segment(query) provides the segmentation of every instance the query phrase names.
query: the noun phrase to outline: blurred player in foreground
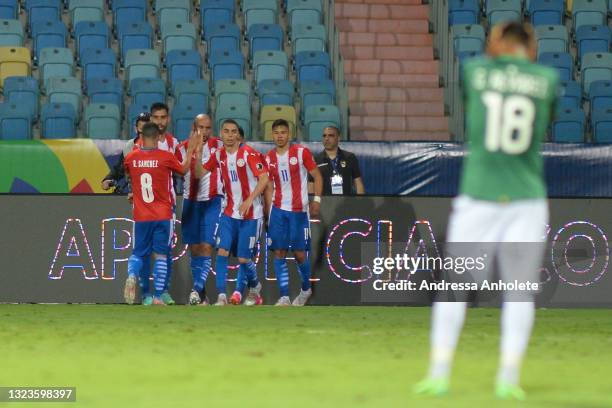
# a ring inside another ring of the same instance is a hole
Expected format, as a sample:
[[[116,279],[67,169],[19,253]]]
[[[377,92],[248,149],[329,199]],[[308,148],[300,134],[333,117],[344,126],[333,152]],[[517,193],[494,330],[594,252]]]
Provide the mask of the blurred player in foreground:
[[[302,280],[301,291],[293,302],[294,306],[304,306],[312,294],[310,279],[310,263],[306,255],[310,247],[310,224],[308,206],[308,174],[314,179],[314,198],[310,205],[310,214],[315,217],[319,215],[323,181],[319,170],[309,149],[298,144],[291,144],[291,131],[287,120],[279,119],[272,124],[272,135],[276,147],[268,152],[266,159],[268,166],[270,180],[265,192],[266,213],[269,217],[269,246],[275,253],[274,266],[280,293],[276,306],[288,306],[292,304],[289,297],[289,273],[286,259],[287,253],[290,247],[298,264]]]
[[[497,259],[501,280],[508,281],[517,276],[529,276],[531,281],[539,282],[539,269],[543,254],[541,244],[548,218],[548,211],[543,173],[543,161],[539,151],[554,110],[559,80],[556,70],[533,63],[536,57],[536,39],[531,25],[513,22],[496,26],[492,29],[487,49],[488,58],[478,58],[465,63],[463,73],[466,119],[466,131],[470,154],[466,157],[461,181],[460,194],[454,201],[447,234],[447,242],[498,243],[527,243],[524,248],[533,248],[517,256],[511,256],[497,243],[493,256]],[[505,292],[501,318],[501,353],[495,391],[497,398],[523,400],[526,396],[519,384],[520,368],[533,325],[535,310],[532,294],[522,301],[515,301],[512,293]],[[415,393],[441,395],[448,391],[452,360],[466,312],[467,302],[436,302],[433,307],[432,316],[430,365],[428,378],[415,386]]]

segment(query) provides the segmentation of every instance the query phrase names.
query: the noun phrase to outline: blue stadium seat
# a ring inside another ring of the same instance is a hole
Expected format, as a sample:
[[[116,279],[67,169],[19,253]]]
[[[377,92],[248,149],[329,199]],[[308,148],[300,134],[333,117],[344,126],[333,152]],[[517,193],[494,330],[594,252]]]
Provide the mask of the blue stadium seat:
[[[197,39],[196,29],[194,25],[190,23],[171,23],[165,24],[161,27],[161,36],[165,53],[166,55],[175,50],[191,50],[196,49],[196,37]]]
[[[34,28],[48,22],[60,22],[61,11],[63,7],[61,0],[28,0],[26,3],[26,7],[28,19],[29,32],[33,32]]]
[[[18,13],[19,5],[17,0],[0,0],[0,19],[17,19]]]
[[[475,51],[482,52],[484,48],[485,40],[485,32],[483,26],[476,24],[456,24],[451,27],[451,35],[453,39],[453,44],[455,52]]]
[[[564,81],[560,83],[560,90],[559,107],[563,107],[580,108],[582,99],[582,91],[580,85],[575,81]]]
[[[599,143],[612,143],[612,107],[605,109],[599,109],[591,113],[591,117],[592,119],[591,124],[593,132],[593,141]]]
[[[306,134],[308,136],[308,140],[313,141],[321,141],[324,128],[330,126],[335,126],[336,128],[340,128],[340,113],[338,108],[334,105],[313,105],[306,108],[304,122],[305,122]]]
[[[521,21],[522,16],[521,7],[521,0],[489,0],[486,12],[488,22],[490,26],[506,21]]]
[[[244,131],[246,140],[251,140],[251,107],[243,105],[222,105],[217,107],[215,114],[215,133],[219,135],[221,124],[226,119],[234,119]]]
[[[155,12],[157,17],[158,25],[162,27],[169,24],[179,24],[191,22],[191,0],[155,0]]]
[[[34,57],[37,61],[40,57],[40,53],[42,49],[49,47],[66,48],[67,46],[67,42],[68,32],[66,26],[60,21],[47,21],[37,23],[33,28],[32,33]]]
[[[201,0],[200,7],[201,24],[202,24],[204,35],[206,35],[208,27],[215,24],[228,23],[234,23],[235,4],[235,0]]]
[[[534,26],[545,25],[562,25],[565,8],[564,0],[531,0],[530,7],[530,17],[531,21]]]
[[[206,36],[205,40],[207,44],[207,52],[212,53],[228,50],[231,51],[240,51],[241,35],[239,27],[235,24],[231,23],[222,23],[220,24],[213,24],[208,27],[206,31]]]
[[[548,66],[556,68],[559,73],[561,81],[569,81],[573,79],[573,60],[572,56],[568,53],[541,53],[538,57],[538,62]]]
[[[326,51],[327,49],[326,45],[327,31],[324,25],[320,24],[309,24],[305,25],[300,24],[292,26],[291,37],[293,48],[293,55],[303,51]]]
[[[77,54],[80,61],[83,57],[84,50],[91,48],[103,49],[111,47],[111,39],[110,30],[104,21],[84,21],[76,24],[74,35]]]
[[[190,105],[200,109],[202,113],[208,113],[209,109],[209,82],[205,79],[199,79],[195,80],[177,80],[172,83],[172,95],[174,96],[175,104],[185,105]]]
[[[39,85],[37,80],[32,77],[20,77],[14,76],[5,79],[4,84],[3,93],[6,101],[23,106],[29,109],[32,118],[37,118],[39,111],[38,105],[39,103]]]
[[[88,81],[94,78],[114,78],[117,72],[116,61],[117,58],[114,51],[109,48],[97,49],[93,48],[89,48],[84,51],[81,63],[83,70],[83,80]]]
[[[118,32],[118,38],[121,51],[122,61],[125,62],[128,51],[135,49],[153,49],[153,29],[149,23],[145,21],[146,22],[135,23],[131,23],[117,28]]]
[[[2,19],[0,22],[0,46],[16,46],[20,47],[23,46],[25,36],[23,27],[19,20],[12,20]]]
[[[591,83],[598,80],[612,80],[612,53],[586,53],[582,59],[581,64],[581,76],[583,92],[587,93],[590,89]]]
[[[248,81],[244,80],[231,80],[228,79],[224,80],[220,80],[215,83],[215,94],[217,106],[242,105],[247,106],[251,106],[251,87]]]
[[[288,0],[287,5],[287,13],[289,17],[289,26],[292,30],[298,24],[320,24],[322,21],[322,7],[321,0]]]
[[[591,25],[606,25],[607,9],[606,0],[574,0],[572,8],[573,24],[574,32],[577,32],[580,27]]]
[[[154,103],[162,102],[165,103],[167,94],[165,81],[163,79],[145,78],[135,78],[129,85],[129,93],[132,97],[132,104],[139,105],[150,106]]]
[[[567,29],[564,25],[543,25],[536,27],[536,34],[538,45],[538,55],[545,52],[568,52],[569,39]]]
[[[0,140],[26,140],[32,138],[32,120],[31,111],[25,106],[12,102],[5,102],[0,104]]]
[[[283,80],[288,79],[288,69],[289,65],[288,58],[284,51],[257,51],[253,58],[253,63],[254,81],[257,86],[260,82],[267,79],[274,79]]]
[[[142,105],[130,104],[128,111],[128,126],[130,138],[134,139],[136,137],[135,128],[135,122],[139,114],[150,111],[150,105]]]
[[[94,78],[86,82],[86,90],[90,103],[107,103],[114,104],[120,107],[121,112],[123,112],[123,98],[124,94],[122,81],[116,78]]]
[[[172,83],[177,80],[201,79],[202,73],[202,59],[198,51],[194,50],[175,50],[166,55],[166,62],[168,79],[170,83]]]
[[[251,60],[255,52],[269,50],[277,50],[279,51],[283,49],[284,39],[284,31],[278,24],[255,24],[250,27],[247,36],[249,43],[249,55]]]
[[[159,55],[156,50],[146,49],[132,49],[127,52],[125,62],[126,79],[128,83],[135,78],[160,78],[161,63]]]
[[[257,89],[258,94],[260,98],[260,105],[293,105],[294,96],[295,90],[292,82],[288,80],[267,79],[260,82]]]
[[[74,107],[69,103],[55,103],[51,102],[43,105],[41,115],[41,126],[42,138],[49,139],[55,139],[72,138],[76,137],[76,125],[77,119]]]
[[[133,23],[143,22],[146,21],[147,15],[147,8],[148,0],[113,0],[113,24],[115,28]]]
[[[295,64],[298,81],[331,79],[331,63],[329,54],[325,52],[306,51],[298,53],[295,58]]]
[[[585,54],[595,52],[605,53],[610,51],[610,46],[612,38],[612,32],[608,26],[581,26],[576,33],[576,43],[578,50],[578,60],[581,60]]]
[[[69,9],[71,17],[72,25],[74,27],[79,23],[85,21],[104,21],[104,0],[69,0]]]
[[[330,79],[325,80],[305,81],[300,82],[300,96],[302,108],[300,115],[303,121],[306,107],[317,105],[334,105],[336,102],[336,91],[334,81]]]
[[[456,24],[478,24],[478,18],[480,11],[479,1],[475,0],[449,0],[448,6],[449,8],[449,25],[452,26]]]
[[[187,139],[190,135],[194,119],[197,114],[202,113],[199,107],[188,105],[175,105],[172,112],[172,121],[173,133],[176,138],[181,141]]]
[[[556,117],[552,125],[552,139],[554,142],[575,143],[580,143],[584,142],[584,135],[585,115],[581,108],[577,108],[564,107],[557,110]]]
[[[82,89],[80,80],[73,77],[54,77],[49,79],[46,89],[46,94],[48,97],[50,103],[68,103],[72,105],[77,119],[80,117],[81,104],[82,98]]]
[[[235,51],[229,51],[221,51],[210,54],[209,61],[209,67],[211,71],[211,79],[214,85],[216,80],[225,79],[244,79],[244,64],[245,66],[244,58],[241,52]]]
[[[69,77],[74,76],[74,58],[72,52],[69,48],[46,48],[41,51],[39,66],[41,73],[42,84],[46,87],[50,78],[55,77]]]
[[[90,103],[85,109],[84,117],[85,123],[85,136],[94,139],[118,139],[121,135],[121,116],[119,106],[107,103]]]
[[[600,80],[591,82],[589,94],[590,106],[591,111],[606,109],[612,108],[612,81],[608,80]]]
[[[242,7],[245,23],[245,30],[248,31],[253,24],[276,24],[278,20],[278,4],[276,0],[243,0]]]
[[[476,51],[463,51],[456,54],[456,59],[460,66],[467,60],[469,59],[476,58],[482,56],[482,52]],[[462,69],[459,72],[460,76],[460,80],[463,73]]]

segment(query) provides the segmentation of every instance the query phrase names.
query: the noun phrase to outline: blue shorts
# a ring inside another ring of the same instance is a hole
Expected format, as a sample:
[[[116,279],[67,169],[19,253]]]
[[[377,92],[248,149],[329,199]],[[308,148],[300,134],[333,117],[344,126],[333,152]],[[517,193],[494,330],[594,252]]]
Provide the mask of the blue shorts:
[[[160,221],[147,221],[134,223],[134,237],[133,254],[140,257],[144,257],[149,256],[152,252],[163,255],[168,255],[170,252],[170,247],[173,236],[173,220],[162,220]]]
[[[257,242],[260,236],[262,219],[252,220],[240,220],[232,218],[222,213],[220,218],[216,235],[216,245],[218,249],[224,249],[228,251],[232,254],[240,258],[250,259],[255,255]]]
[[[215,245],[215,229],[219,221],[219,217],[221,210],[221,197],[215,197],[207,201],[197,201],[186,199],[183,202],[182,217],[182,236],[184,244],[193,244],[206,243],[211,245]]]
[[[310,234],[309,221],[307,212],[294,212],[283,210],[273,206],[270,214],[268,232],[268,245],[271,250],[282,249],[287,250],[290,248],[294,251],[306,251],[310,249]]]

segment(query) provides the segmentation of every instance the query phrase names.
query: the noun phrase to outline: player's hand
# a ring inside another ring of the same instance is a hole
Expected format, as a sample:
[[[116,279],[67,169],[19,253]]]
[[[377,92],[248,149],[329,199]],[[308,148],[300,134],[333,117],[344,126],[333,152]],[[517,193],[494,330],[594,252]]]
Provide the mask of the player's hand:
[[[311,201],[310,204],[310,215],[313,217],[318,217],[320,214],[320,203],[313,201]]]
[[[239,209],[239,213],[243,218],[245,215],[249,210],[252,204],[253,199],[248,198],[240,205]]]
[[[101,184],[101,188],[106,191],[109,190],[112,184],[112,180],[103,180]]]
[[[127,200],[131,203],[133,203],[133,192],[129,192],[127,195]]]

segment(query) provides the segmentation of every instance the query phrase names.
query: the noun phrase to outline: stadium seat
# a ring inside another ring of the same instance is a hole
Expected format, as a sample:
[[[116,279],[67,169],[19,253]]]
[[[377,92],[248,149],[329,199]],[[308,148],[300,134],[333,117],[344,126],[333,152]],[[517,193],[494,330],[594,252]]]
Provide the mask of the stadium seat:
[[[4,19],[0,21],[0,46],[15,46],[19,47],[23,46],[25,36],[23,27],[19,20],[10,20]]]
[[[298,81],[331,79],[331,67],[330,56],[325,52],[306,51],[298,53],[295,58],[295,64]]]
[[[327,31],[324,25],[318,24],[314,24],[302,25],[298,24],[293,26],[291,33],[291,39],[293,47],[293,55],[303,51],[326,51],[326,45]]]
[[[136,137],[135,128],[135,122],[139,114],[150,111],[150,105],[142,105],[130,104],[128,111],[128,123],[129,135],[132,139]]]
[[[334,126],[339,129],[341,121],[339,109],[334,105],[314,105],[306,108],[304,121],[306,134],[308,136],[308,140],[313,141],[321,141],[324,128],[330,126]]]
[[[612,81],[608,80],[600,80],[591,82],[589,94],[590,106],[591,111],[607,109],[612,107]]]
[[[244,131],[246,140],[251,140],[251,107],[244,105],[221,105],[217,107],[215,114],[215,133],[220,134],[221,123],[227,119],[234,119]]]
[[[206,35],[208,27],[215,24],[230,23],[234,23],[235,4],[235,0],[201,0],[200,7],[201,24],[205,35]]]
[[[69,9],[71,17],[72,25],[74,28],[79,23],[85,21],[104,21],[104,0],[69,0]]]
[[[214,83],[221,79],[244,79],[244,58],[241,52],[235,51],[227,51],[221,51],[210,54],[209,61],[209,67],[211,71],[211,79]]]
[[[460,67],[466,60],[468,60],[474,58],[476,58],[482,56],[482,52],[476,51],[464,51],[456,53],[456,60]],[[460,80],[463,74],[463,72],[460,68],[459,72],[460,78]]]
[[[124,94],[123,89],[123,82],[116,78],[95,78],[86,82],[86,90],[90,103],[101,103],[114,104],[120,107],[120,111],[123,112],[123,98]]]
[[[33,28],[32,33],[34,56],[37,61],[40,57],[40,53],[42,49],[49,47],[66,48],[67,44],[68,32],[66,27],[63,22],[59,21],[38,22]]]
[[[293,105],[294,96],[295,90],[292,82],[288,80],[283,80],[270,79],[261,81],[258,85],[257,92],[260,98],[260,106],[269,105]]]
[[[242,5],[242,10],[244,15],[245,25],[245,30],[248,31],[253,24],[276,24],[278,17],[278,4],[276,0],[243,0]]]
[[[482,52],[484,48],[485,40],[485,32],[483,26],[476,24],[456,24],[451,27],[451,36],[453,39],[453,44],[455,52],[473,51]]]
[[[85,109],[84,117],[85,119],[85,136],[94,139],[116,139],[120,138],[121,132],[121,118],[120,109],[117,105],[106,103],[90,103]]]
[[[165,55],[167,55],[174,50],[194,50],[196,47],[196,37],[197,39],[196,29],[194,25],[190,23],[173,23],[165,24],[161,27],[161,36]]]
[[[147,8],[148,0],[113,0],[113,24],[115,28],[133,23],[137,23],[146,21],[147,15]]]
[[[490,26],[491,26],[504,21],[520,21],[522,16],[521,9],[521,0],[490,0],[489,5],[486,10],[487,20]]]
[[[46,48],[41,51],[39,66],[41,73],[42,84],[46,87],[50,78],[55,77],[69,77],[74,76],[74,58],[72,52],[69,48]]]
[[[179,141],[185,140],[189,137],[192,127],[194,119],[197,114],[202,113],[199,107],[188,105],[175,105],[172,112],[172,120],[173,134]]]
[[[77,54],[80,61],[83,57],[83,51],[90,48],[99,49],[103,49],[110,48],[111,44],[111,39],[110,30],[104,21],[84,21],[76,24],[74,35]]]
[[[49,22],[60,22],[61,11],[63,7],[61,0],[28,0],[26,3],[26,8],[28,19],[29,32],[33,32],[33,28]]]
[[[563,0],[531,0],[530,5],[531,9],[530,14],[531,23],[535,26],[546,25],[562,25],[565,6]]]
[[[562,81],[569,81],[573,79],[573,59],[569,53],[550,53],[546,52],[542,53],[538,56],[538,62],[548,66],[556,68],[559,73],[560,77]]]
[[[536,27],[536,34],[538,45],[538,55],[545,52],[568,52],[569,37],[566,27],[562,25],[543,25]]]
[[[74,109],[77,120],[80,118],[82,95],[81,81],[73,77],[54,77],[49,79],[46,89],[46,94],[48,97],[50,103],[70,103]]]
[[[577,108],[564,107],[557,110],[556,118],[552,125],[552,140],[555,142],[576,143],[580,143],[584,142],[584,133],[585,115],[581,108]]]
[[[206,36],[205,40],[207,44],[207,49],[208,53],[212,53],[221,52],[226,50],[231,51],[240,51],[241,35],[239,27],[235,24],[231,23],[223,23],[219,24],[213,24],[208,27],[206,31]]]
[[[39,111],[39,85],[37,80],[32,77],[11,76],[5,79],[3,93],[5,98],[5,102],[17,104],[28,108],[32,118],[37,118]]]
[[[584,55],[581,64],[581,72],[582,88],[585,93],[589,91],[591,83],[598,80],[612,80],[612,53],[588,53]]]
[[[573,24],[574,32],[577,32],[580,27],[592,25],[606,25],[607,9],[606,0],[574,0],[572,8]]]
[[[197,50],[174,50],[166,55],[166,61],[168,80],[171,83],[177,80],[200,79],[202,76],[202,58]]]
[[[257,51],[253,58],[253,63],[254,81],[257,86],[260,82],[267,79],[274,79],[283,80],[288,79],[288,68],[289,64],[287,55],[282,51]]]
[[[41,113],[41,137],[47,139],[51,139],[76,138],[76,125],[77,117],[73,105],[69,103],[55,103],[51,102],[43,105]]]
[[[306,108],[313,105],[334,105],[336,102],[336,91],[334,81],[327,79],[328,80],[302,81],[300,84],[300,89],[301,109],[300,116],[303,121]]]
[[[165,80],[158,78],[157,79],[151,78],[137,78],[129,83],[129,93],[132,97],[132,104],[139,105],[150,106],[154,103],[162,102],[165,103],[167,94]]]
[[[109,48],[100,49],[88,48],[84,52],[81,64],[83,71],[83,79],[85,82],[95,78],[114,78],[116,75],[116,56],[114,51]]]
[[[247,36],[249,44],[249,58],[252,59],[255,52],[260,51],[273,50],[278,51],[283,50],[284,38],[284,32],[280,25],[274,24],[253,24],[247,33]]]
[[[246,106],[251,106],[251,88],[249,82],[246,80],[234,80],[226,79],[224,80],[220,80],[215,83],[215,96],[217,105],[238,105],[242,104]]]
[[[565,81],[560,83],[560,97],[558,103],[559,107],[563,107],[580,108],[582,99],[582,91],[580,86],[577,82],[573,81]]]
[[[448,6],[449,8],[449,26],[452,26],[456,24],[478,24],[478,18],[480,11],[479,1],[475,0],[449,0]]]
[[[297,24],[320,24],[322,21],[322,7],[321,0],[288,0],[287,5],[287,13],[289,17],[289,26],[292,31]]]
[[[17,0],[0,0],[0,19],[17,19],[18,15],[19,4]]]
[[[117,28],[122,60],[124,62],[127,55],[128,51],[135,49],[153,49],[153,29],[147,21],[137,23],[131,23],[124,26],[120,26]]]
[[[0,104],[0,140],[27,140],[32,138],[32,118],[30,109],[26,106],[12,102],[5,102]]]
[[[191,0],[155,0],[155,13],[157,17],[158,25],[162,27],[169,24],[178,24],[189,23],[191,20]]]
[[[0,47],[0,87],[4,86],[4,81],[7,77],[14,76],[31,76],[31,62],[30,49],[23,47]]]
[[[608,26],[581,26],[576,33],[576,43],[578,50],[578,59],[580,62],[585,54],[594,52],[605,53],[610,51],[610,46],[612,38],[612,32]]]
[[[600,109],[596,110],[591,113],[592,121],[593,141],[599,143],[612,143],[612,107],[605,109]]]
[[[129,84],[134,78],[160,78],[160,70],[161,66],[159,54],[155,50],[147,49],[132,49],[127,52],[125,63],[126,79]]]
[[[172,83],[172,95],[174,96],[175,104],[179,104],[184,106],[189,105],[199,108],[202,113],[209,113],[209,82],[205,79],[198,79],[196,80],[177,80]]]
[[[283,105],[267,105],[262,107],[261,111],[260,124],[263,131],[264,140],[268,141],[272,140],[272,123],[278,119],[285,119],[290,125],[293,136],[296,135],[296,129],[297,119],[295,110],[293,106]]]

